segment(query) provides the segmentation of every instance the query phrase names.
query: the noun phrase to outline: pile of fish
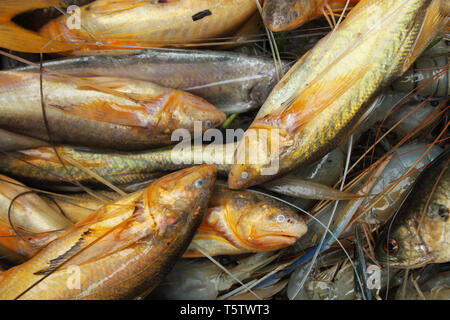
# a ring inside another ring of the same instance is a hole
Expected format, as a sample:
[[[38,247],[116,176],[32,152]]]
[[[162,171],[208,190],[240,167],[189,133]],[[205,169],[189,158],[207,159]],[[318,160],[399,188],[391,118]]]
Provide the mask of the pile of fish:
[[[5,0],[0,3],[0,283],[0,299],[298,299],[303,300],[450,299],[450,149],[448,145],[450,75],[449,71],[449,6],[446,0],[212,0],[137,1],[127,0]]]

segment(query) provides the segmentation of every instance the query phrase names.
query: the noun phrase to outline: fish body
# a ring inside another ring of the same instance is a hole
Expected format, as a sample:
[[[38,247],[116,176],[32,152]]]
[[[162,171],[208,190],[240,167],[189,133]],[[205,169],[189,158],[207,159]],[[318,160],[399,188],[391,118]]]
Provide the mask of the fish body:
[[[48,143],[42,140],[37,139],[24,135],[19,134],[12,132],[6,130],[0,129],[0,151],[10,151],[28,149],[35,148],[48,145]]]
[[[315,47],[300,59],[274,88],[239,144],[235,154],[235,164],[231,167],[228,182],[231,189],[244,188],[261,183],[287,173],[302,165],[306,165],[320,158],[347,137],[381,90],[407,70],[412,63],[445,24],[446,18],[439,10],[440,0],[422,1],[362,0],[354,7],[345,20],[338,28],[317,43]]]
[[[0,155],[0,170],[9,176],[18,178],[28,184],[48,189],[52,187],[74,185],[74,181],[95,186],[105,186],[94,177],[86,169],[102,177],[111,183],[118,185],[134,184],[158,177],[169,171],[177,170],[197,164],[214,164],[222,174],[226,174],[231,163],[235,143],[224,145],[180,145],[140,152],[128,153],[78,148],[68,146],[44,147],[18,151]],[[64,164],[60,163],[60,158]]]
[[[40,29],[39,34],[44,37],[51,39],[62,33],[65,41],[83,44],[81,50],[89,50],[93,48],[100,42],[104,45],[112,48],[132,46],[161,46],[180,45],[199,42],[209,39],[230,34],[238,28],[256,12],[257,6],[255,0],[224,0],[220,1],[206,0],[137,1],[96,0],[92,3],[81,7],[80,13],[82,28],[69,28],[70,16],[62,16],[52,21]]]
[[[292,244],[306,232],[307,228],[303,218],[287,205],[266,196],[245,190],[239,191],[234,191],[222,186],[216,187],[204,219],[186,252],[183,257],[202,257],[203,255],[197,248],[199,247],[211,256],[220,255],[239,254],[251,252],[258,252],[271,251],[283,248]]]
[[[347,200],[361,197],[351,193],[342,191],[341,191],[313,181],[300,179],[293,177],[287,177],[287,176],[266,183],[262,185],[262,188],[275,192],[293,197],[297,197],[307,199],[330,200]]]
[[[171,144],[171,133],[179,127],[194,132],[194,121],[199,121],[202,130],[219,125],[225,120],[225,115],[203,99],[182,91],[161,87],[150,82],[120,78],[111,78],[99,77],[83,78],[87,82],[80,83],[51,75],[43,75],[43,91],[47,122],[52,141],[120,150],[133,150]],[[2,115],[0,119],[0,128],[39,139],[49,141],[44,120],[41,100],[39,74],[26,72],[3,71],[1,75],[2,79],[0,90],[0,107]],[[108,92],[101,92],[104,88]]]
[[[151,291],[168,272],[187,247],[204,214],[216,176],[215,166],[204,165],[175,172],[157,180],[147,188],[127,196],[112,204],[103,207],[65,232],[31,259],[24,263],[0,274],[0,299],[131,299]],[[75,269],[79,271],[78,286],[69,285]]]
[[[411,191],[394,216],[392,221],[380,236],[375,252],[379,261],[392,267],[403,268],[413,268],[432,263],[441,263],[450,261],[450,191],[449,149],[434,160],[421,174],[417,179]]]
[[[332,14],[328,10],[327,12],[325,6],[328,5],[330,9],[339,11],[345,7],[347,0],[266,0],[264,3],[262,16],[264,23],[271,31],[276,32],[292,30],[301,26],[307,22],[316,18],[324,14]],[[348,6],[350,7],[355,5],[360,0],[349,0]]]
[[[276,73],[272,59],[261,57],[255,57],[244,54],[224,51],[168,49],[147,50],[133,51],[125,50],[101,51],[89,56],[72,57],[45,62],[43,66],[48,70],[54,71],[73,76],[100,76],[128,78],[153,82],[161,86],[187,91],[205,99],[226,113],[235,113],[244,112],[261,106],[276,83]],[[21,71],[40,71],[34,67],[26,67],[16,70]],[[283,64],[286,68],[288,63],[284,60]]]

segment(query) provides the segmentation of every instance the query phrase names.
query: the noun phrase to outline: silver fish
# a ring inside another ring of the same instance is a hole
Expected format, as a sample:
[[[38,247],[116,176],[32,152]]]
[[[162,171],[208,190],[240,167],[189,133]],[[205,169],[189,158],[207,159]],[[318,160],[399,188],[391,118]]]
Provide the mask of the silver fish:
[[[76,76],[109,76],[124,77],[150,81],[166,87],[188,91],[205,99],[227,113],[239,113],[260,107],[276,83],[276,72],[273,61],[269,58],[253,57],[243,54],[232,52],[188,50],[176,49],[132,50],[115,50],[114,53],[103,51],[94,52],[94,55],[55,60],[42,64],[46,69]],[[25,67],[17,70],[39,70],[34,67]],[[282,62],[287,71],[288,62]]]

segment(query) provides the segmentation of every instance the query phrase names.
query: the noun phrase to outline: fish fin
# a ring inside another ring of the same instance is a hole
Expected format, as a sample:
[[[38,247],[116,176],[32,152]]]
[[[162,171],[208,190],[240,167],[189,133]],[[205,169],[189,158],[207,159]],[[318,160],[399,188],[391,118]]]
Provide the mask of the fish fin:
[[[422,25],[422,28],[412,51],[409,57],[405,61],[403,66],[402,73],[409,69],[414,62],[425,50],[430,43],[438,34],[440,28],[438,26],[444,27],[448,20],[445,13],[442,12],[441,1],[437,0],[433,0],[432,4],[429,7]],[[430,33],[435,33],[434,37],[430,37]]]
[[[338,76],[332,79],[327,78],[323,79],[318,79],[297,95],[289,97],[284,104],[286,106],[274,114],[275,116],[284,117],[286,120],[289,115],[295,114],[295,118],[290,119],[291,122],[288,125],[290,131],[295,131],[329,106],[340,96],[358,81],[360,80],[370,67],[370,64],[362,68],[357,69]]]
[[[70,114],[84,119],[120,125],[138,127],[147,127],[149,124],[148,119],[149,115],[157,113],[166,102],[168,98],[168,94],[162,94],[158,96],[142,95],[124,92],[127,88],[128,84],[123,79],[104,77],[95,77],[91,78],[82,78],[73,80],[80,85],[76,89],[83,90],[93,90],[130,100],[128,104],[119,104],[107,99],[93,101],[89,103],[73,105],[57,105],[53,104],[48,106],[56,108]]]
[[[106,123],[131,127],[148,127],[149,123],[146,118],[149,116],[144,106],[121,105],[113,102],[109,102],[99,99],[89,103],[82,103],[75,105],[63,105],[48,104],[49,107],[53,107],[73,116],[88,120],[96,121]]]
[[[57,257],[49,261],[48,265],[46,268],[39,270],[34,273],[34,275],[48,275],[52,273],[63,263],[68,260],[82,248],[82,245],[85,240],[85,236],[90,235],[88,234],[92,231],[89,229],[85,232],[84,232],[71,248],[70,248],[65,252]]]
[[[79,84],[78,89],[81,90],[95,90],[101,92],[110,94],[132,100],[136,102],[144,102],[150,104],[158,102],[161,96],[155,97],[148,94],[140,94],[129,92],[127,92],[133,89],[133,88],[129,86],[129,79],[110,77],[104,77],[98,76],[94,77],[85,78],[81,77],[77,78],[73,78],[73,81]],[[155,84],[151,83],[155,88],[163,89]],[[139,80],[134,80],[134,82],[139,82]],[[149,85],[150,81],[145,83]]]

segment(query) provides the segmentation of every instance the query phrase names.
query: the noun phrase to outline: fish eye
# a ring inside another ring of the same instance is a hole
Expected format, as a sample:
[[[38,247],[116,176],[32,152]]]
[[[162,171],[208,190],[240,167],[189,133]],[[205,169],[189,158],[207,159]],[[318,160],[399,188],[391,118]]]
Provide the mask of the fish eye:
[[[199,188],[203,186],[203,179],[199,179],[197,180],[196,180],[194,184],[196,188]]]
[[[276,221],[280,223],[285,221],[285,216],[283,215],[279,215],[276,217]]]
[[[394,254],[398,251],[399,247],[398,242],[394,239],[390,238],[384,245],[384,247],[383,247],[385,252],[390,254]]]
[[[206,120],[208,121],[205,121],[205,126],[206,128],[210,128],[212,126],[212,122],[210,120]]]
[[[242,172],[240,176],[242,180],[243,179],[244,180],[248,178],[249,176],[250,175],[246,172]]]
[[[446,206],[442,205],[440,205],[438,210],[438,214],[442,219],[447,220],[449,216],[449,210]]]

